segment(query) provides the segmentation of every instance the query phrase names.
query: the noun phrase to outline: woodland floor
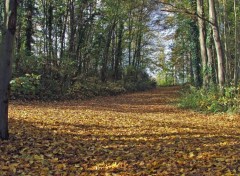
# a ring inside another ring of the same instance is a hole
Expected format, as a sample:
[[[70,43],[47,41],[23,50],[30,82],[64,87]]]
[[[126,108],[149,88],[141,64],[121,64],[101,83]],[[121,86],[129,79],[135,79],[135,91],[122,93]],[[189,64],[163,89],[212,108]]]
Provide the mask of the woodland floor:
[[[92,100],[45,103],[41,102],[11,102],[10,109],[10,141],[0,141],[0,176],[19,175],[52,175],[56,176],[73,175],[103,175],[107,176],[146,175],[202,175],[240,175],[240,117],[226,114],[208,115],[177,108],[174,104],[178,96],[179,87],[167,87],[145,92],[128,94],[112,97],[100,97]]]

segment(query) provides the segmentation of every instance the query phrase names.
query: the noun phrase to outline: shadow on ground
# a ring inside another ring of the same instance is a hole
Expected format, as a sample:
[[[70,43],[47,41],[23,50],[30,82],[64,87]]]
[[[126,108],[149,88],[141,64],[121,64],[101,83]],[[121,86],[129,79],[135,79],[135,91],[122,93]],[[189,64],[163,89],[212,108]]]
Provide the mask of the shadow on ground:
[[[202,115],[199,115],[192,112],[182,111],[168,104],[169,100],[174,103],[178,89],[172,88],[163,88],[154,91],[125,95],[114,97],[100,98],[79,103],[75,102],[69,103],[56,103],[45,105],[42,103],[15,105],[11,108],[12,114],[10,121],[11,136],[9,141],[0,141],[0,175],[77,175],[179,175],[183,174],[190,175],[209,175],[240,174],[240,138],[239,121],[232,122],[226,121],[221,117],[218,122],[212,121]],[[152,110],[149,108],[154,106]]]

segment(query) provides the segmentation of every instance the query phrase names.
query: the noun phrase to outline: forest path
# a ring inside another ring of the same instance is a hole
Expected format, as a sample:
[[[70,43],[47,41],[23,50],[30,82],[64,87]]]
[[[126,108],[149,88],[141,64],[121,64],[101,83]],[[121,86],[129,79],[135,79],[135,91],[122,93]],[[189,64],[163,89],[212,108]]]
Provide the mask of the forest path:
[[[238,175],[240,171],[240,120],[239,116],[221,115],[206,115],[191,111],[177,108],[174,103],[178,97],[179,87],[166,87],[144,92],[127,94],[113,97],[99,97],[95,99],[83,101],[73,101],[49,103],[35,102],[27,103],[13,102],[10,107],[10,141],[0,141],[0,175],[52,175],[142,175],[179,175],[183,174],[190,175]]]

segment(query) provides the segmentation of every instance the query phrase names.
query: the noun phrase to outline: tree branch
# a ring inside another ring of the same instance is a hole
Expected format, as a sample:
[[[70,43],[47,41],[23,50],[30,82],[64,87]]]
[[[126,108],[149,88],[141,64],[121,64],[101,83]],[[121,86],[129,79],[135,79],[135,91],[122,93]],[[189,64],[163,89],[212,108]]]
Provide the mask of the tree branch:
[[[199,16],[196,12],[192,12],[187,9],[181,8],[176,7],[174,4],[169,3],[157,0],[157,1],[154,2],[158,3],[163,4],[163,5],[171,7],[169,8],[161,9],[161,11],[173,13],[178,13],[185,14],[195,17],[199,18],[207,22],[212,25],[216,25],[212,23],[209,19]]]

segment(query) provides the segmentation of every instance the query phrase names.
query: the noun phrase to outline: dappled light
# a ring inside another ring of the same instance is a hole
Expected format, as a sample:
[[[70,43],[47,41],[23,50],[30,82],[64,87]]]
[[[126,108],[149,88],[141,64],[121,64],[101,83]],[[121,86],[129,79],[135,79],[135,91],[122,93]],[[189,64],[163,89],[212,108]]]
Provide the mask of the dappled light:
[[[240,44],[239,40],[240,26],[240,0],[217,1],[189,0],[185,1],[173,0],[44,0],[1,0],[0,5],[0,176],[104,176],[186,176],[240,176]]]
[[[46,103],[36,102],[29,103],[13,102],[10,107],[10,141],[0,141],[0,175],[17,175],[21,174],[36,175],[155,175],[178,175],[182,174],[193,175],[219,175],[230,174],[235,175],[239,173],[240,135],[239,116],[221,114],[215,115],[206,115],[191,111],[182,110],[176,107],[179,87],[169,87],[143,92],[110,97],[99,97],[95,99],[84,101],[71,101]]]

